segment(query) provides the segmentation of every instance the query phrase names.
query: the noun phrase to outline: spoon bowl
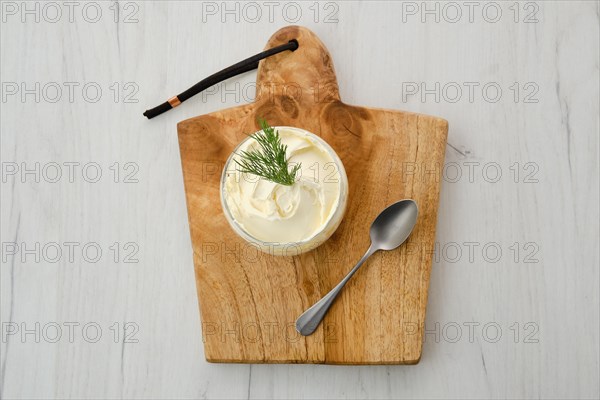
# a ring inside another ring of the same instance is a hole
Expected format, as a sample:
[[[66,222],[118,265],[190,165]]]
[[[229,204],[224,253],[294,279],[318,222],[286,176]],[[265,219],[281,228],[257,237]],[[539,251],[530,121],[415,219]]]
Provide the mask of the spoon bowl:
[[[410,199],[397,202],[389,206],[377,216],[370,228],[371,247],[381,250],[392,250],[398,247],[406,241],[415,226],[418,214],[418,208],[416,202]]]

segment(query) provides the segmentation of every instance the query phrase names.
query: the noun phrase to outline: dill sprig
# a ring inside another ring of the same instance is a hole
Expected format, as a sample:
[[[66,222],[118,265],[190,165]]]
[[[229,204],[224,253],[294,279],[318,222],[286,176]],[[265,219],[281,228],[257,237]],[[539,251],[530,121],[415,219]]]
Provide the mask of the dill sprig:
[[[249,136],[258,142],[260,149],[248,151],[242,151],[238,154],[241,160],[234,159],[240,168],[240,172],[253,174],[268,180],[272,182],[288,186],[293,185],[296,179],[296,175],[302,164],[296,164],[289,170],[287,155],[287,145],[283,145],[278,131],[275,131],[263,118],[259,122],[262,130]]]

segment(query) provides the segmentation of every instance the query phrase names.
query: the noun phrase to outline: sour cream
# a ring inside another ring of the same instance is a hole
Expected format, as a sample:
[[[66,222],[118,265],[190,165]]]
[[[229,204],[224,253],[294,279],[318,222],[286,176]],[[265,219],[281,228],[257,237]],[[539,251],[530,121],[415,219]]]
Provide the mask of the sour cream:
[[[292,243],[300,247],[291,253],[303,252],[316,247],[330,236],[340,223],[346,206],[347,194],[347,178],[342,162],[332,148],[320,138],[305,130],[289,127],[275,127],[281,138],[282,143],[287,146],[287,156],[290,166],[300,163],[301,167],[296,176],[296,183],[290,186],[278,184],[248,173],[241,173],[235,159],[240,159],[239,153],[261,148],[253,138],[245,139],[229,158],[224,171],[221,191],[224,210],[232,227],[243,237],[250,241],[274,244],[276,248]]]

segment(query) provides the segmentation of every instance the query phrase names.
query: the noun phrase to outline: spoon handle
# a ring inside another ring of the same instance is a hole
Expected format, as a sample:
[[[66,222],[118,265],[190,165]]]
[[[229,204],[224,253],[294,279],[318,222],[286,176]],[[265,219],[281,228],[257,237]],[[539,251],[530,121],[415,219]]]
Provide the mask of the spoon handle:
[[[327,294],[302,314],[296,321],[296,329],[301,335],[306,336],[310,335],[315,332],[319,324],[322,320],[333,302],[346,284],[354,274],[362,265],[377,249],[373,249],[372,244],[367,251],[347,275],[343,278],[341,282],[337,285]]]

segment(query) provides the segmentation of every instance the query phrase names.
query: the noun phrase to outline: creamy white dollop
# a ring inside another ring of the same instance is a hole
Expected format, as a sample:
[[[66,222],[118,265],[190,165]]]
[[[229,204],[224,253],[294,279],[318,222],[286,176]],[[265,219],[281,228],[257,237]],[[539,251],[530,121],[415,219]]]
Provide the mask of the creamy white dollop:
[[[321,140],[304,130],[290,127],[276,127],[283,144],[287,146],[287,155],[290,165],[301,163],[301,168],[298,172],[296,183],[290,186],[274,183],[251,174],[239,172],[237,164],[231,159],[227,166],[223,195],[232,216],[240,227],[253,237],[264,242],[275,243],[288,243],[304,241],[313,237],[325,227],[339,205],[342,185],[342,179],[346,179],[344,170],[338,157],[330,153],[334,151],[327,147]],[[238,153],[259,148],[258,143],[252,139],[246,139],[232,156],[239,159]]]

